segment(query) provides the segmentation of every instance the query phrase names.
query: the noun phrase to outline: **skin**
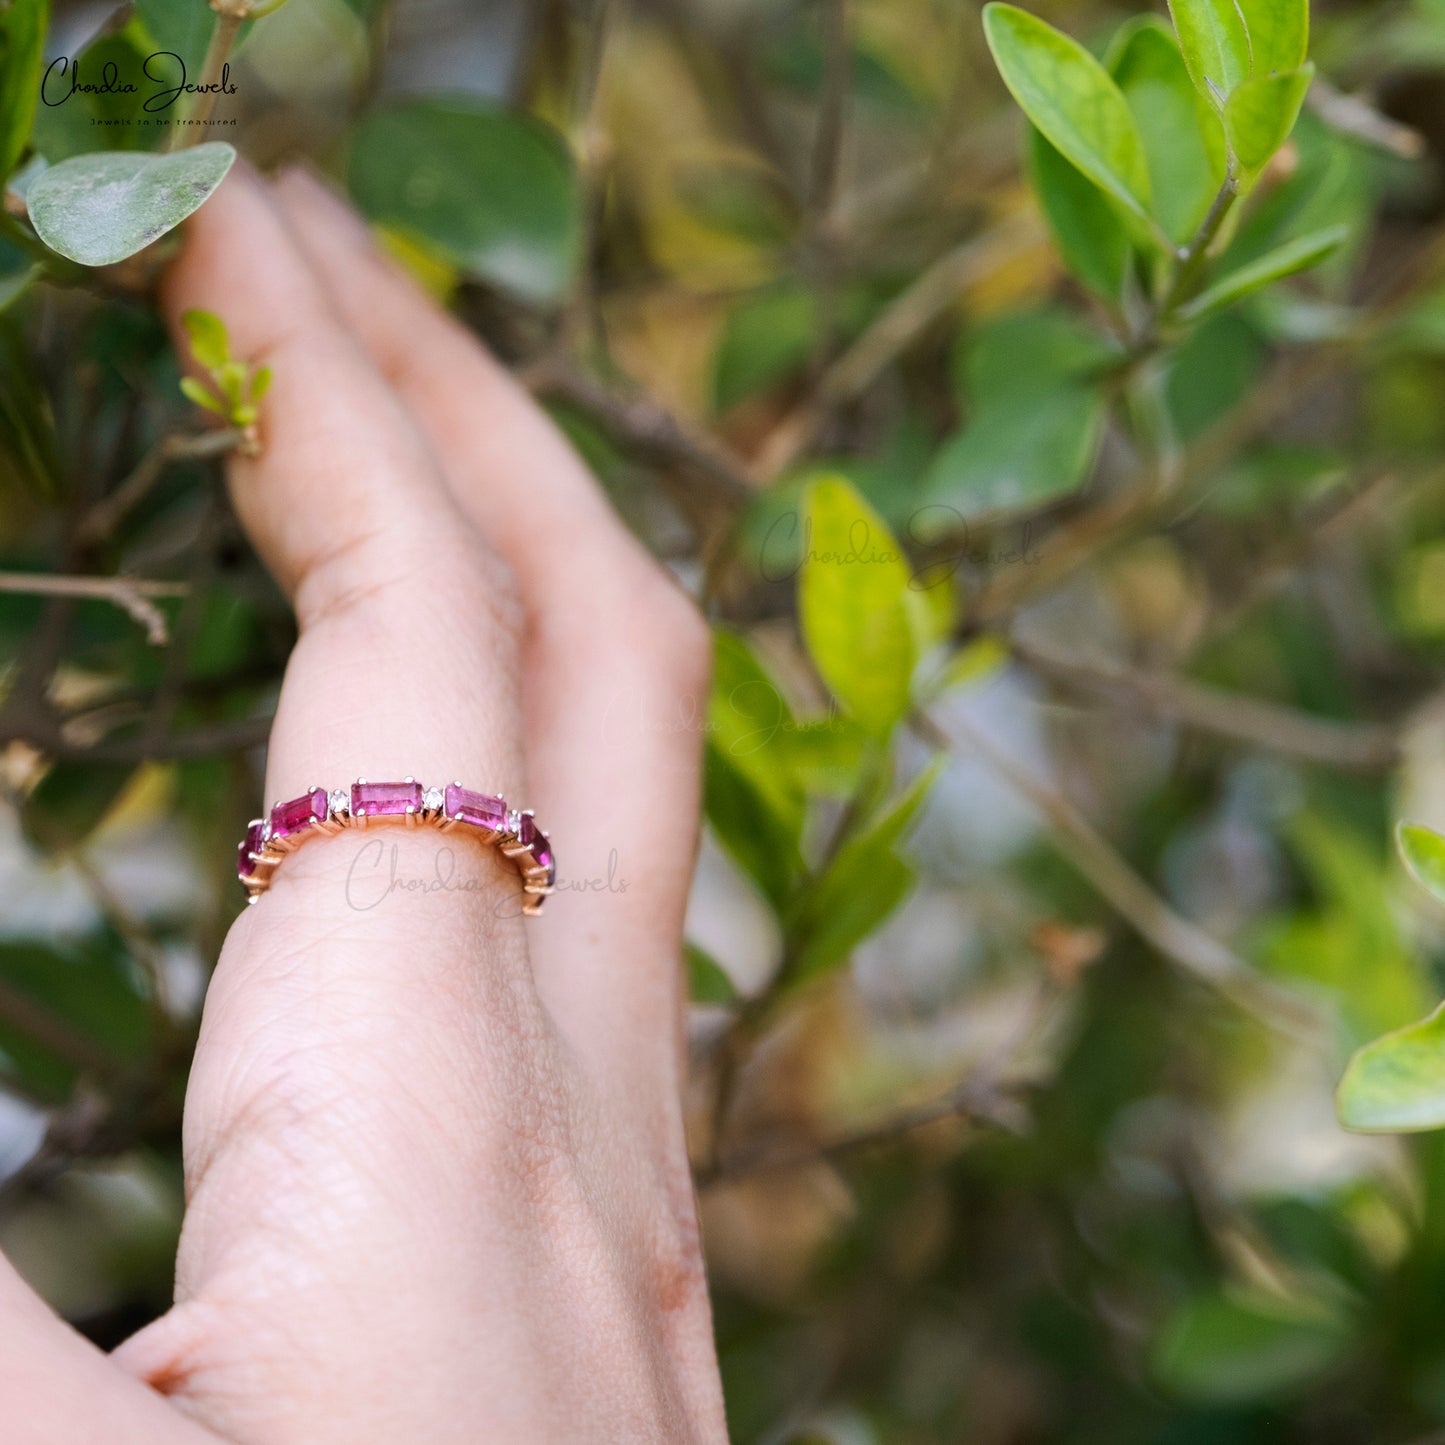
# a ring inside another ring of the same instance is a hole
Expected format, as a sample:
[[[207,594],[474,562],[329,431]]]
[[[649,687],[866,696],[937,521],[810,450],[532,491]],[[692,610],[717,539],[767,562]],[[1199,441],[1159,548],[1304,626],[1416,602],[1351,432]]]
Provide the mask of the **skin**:
[[[517,916],[515,874],[496,850],[432,830],[377,829],[312,840],[282,864],[270,892],[232,926],[210,986],[184,1114],[186,1204],[173,1309],[107,1357],[73,1334],[0,1259],[0,1414],[11,1445],[391,1442],[724,1441],[726,1434],[684,1137],[678,951],[698,820],[699,736],[669,724],[706,698],[709,635],[693,606],[621,525],[578,457],[504,370],[375,251],[360,221],[315,179],[293,172],[271,186],[239,168],[195,218],[162,292],[172,326],[189,306],[222,315],[236,355],[274,366],[258,458],[232,460],[227,478],[237,513],[300,621],[268,750],[266,802],[359,777],[460,781],[532,806],[554,839],[565,879],[614,878],[610,888],[558,892],[537,920]],[[466,879],[453,889],[356,890],[381,838],[398,851],[383,876]]]

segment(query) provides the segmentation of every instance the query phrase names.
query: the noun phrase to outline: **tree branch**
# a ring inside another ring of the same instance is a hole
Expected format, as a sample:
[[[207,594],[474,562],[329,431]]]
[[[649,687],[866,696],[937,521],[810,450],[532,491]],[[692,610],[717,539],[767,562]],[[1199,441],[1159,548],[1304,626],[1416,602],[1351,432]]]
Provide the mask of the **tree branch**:
[[[1400,760],[1400,743],[1395,729],[1384,725],[1347,723],[1309,716],[1291,708],[1209,686],[1187,678],[1133,668],[1116,660],[1060,653],[1015,636],[1010,639],[1010,650],[1026,666],[1069,688],[1101,696],[1239,742],[1325,766],[1366,773],[1387,771]]]
[[[1042,784],[972,729],[953,723],[964,735],[961,743],[947,733],[929,715],[919,712],[910,720],[917,734],[935,748],[965,757],[973,753],[1030,803],[1051,826],[1054,845],[1133,929],[1187,975],[1204,983],[1271,1028],[1297,1039],[1316,1040],[1324,1024],[1318,1012],[1306,1000],[1260,976],[1230,949],[1172,909],[1063,795]]]

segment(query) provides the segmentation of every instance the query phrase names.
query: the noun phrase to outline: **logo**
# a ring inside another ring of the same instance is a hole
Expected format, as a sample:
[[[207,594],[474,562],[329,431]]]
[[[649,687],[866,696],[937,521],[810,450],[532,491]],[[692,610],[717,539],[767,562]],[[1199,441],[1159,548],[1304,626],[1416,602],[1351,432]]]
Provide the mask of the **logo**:
[[[92,96],[139,96],[145,88],[149,92],[141,106],[142,111],[153,114],[167,110],[183,95],[236,95],[237,87],[230,79],[229,64],[223,66],[219,80],[211,84],[201,85],[188,83],[185,61],[176,52],[153,52],[143,60],[139,77],[125,77],[116,61],[106,61],[100,68],[98,79],[88,72],[82,75],[80,58],[58,56],[47,68],[41,81],[40,100],[47,107],[61,106],[78,94]]]

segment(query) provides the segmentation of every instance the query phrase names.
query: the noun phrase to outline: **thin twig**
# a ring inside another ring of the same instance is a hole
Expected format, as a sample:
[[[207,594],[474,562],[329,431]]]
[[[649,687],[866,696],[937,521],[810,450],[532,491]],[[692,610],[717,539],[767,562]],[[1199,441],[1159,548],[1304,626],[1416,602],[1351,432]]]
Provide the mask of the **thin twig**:
[[[999,1092],[995,1086],[971,1079],[935,1100],[828,1139],[804,1147],[763,1144],[747,1147],[712,1161],[694,1174],[695,1183],[700,1190],[764,1173],[784,1172],[838,1159],[898,1140],[923,1128],[954,1118],[1018,1133],[1023,1125],[1017,1099]]]
[[[1416,160],[1426,154],[1427,142],[1420,132],[1380,112],[1359,97],[1341,91],[1317,73],[1307,93],[1306,104],[1330,128],[1399,159]]]
[[[66,597],[106,601],[122,609],[146,629],[148,641],[154,646],[164,645],[169,636],[165,615],[150,599],[157,597],[184,596],[188,590],[185,584],[121,577],[103,578],[5,572],[0,574],[0,593]]]
[[[167,467],[177,461],[209,459],[227,454],[246,443],[245,433],[229,428],[192,434],[167,436],[156,442],[114,490],[97,502],[83,518],[78,529],[79,541],[89,544],[111,537],[120,524],[150,493],[163,476]]]
[[[1291,1037],[1315,1041],[1323,1025],[1320,1015],[1307,1001],[1260,976],[1229,948],[1175,911],[1062,794],[1041,783],[974,730],[954,720],[952,726],[963,738],[953,737],[927,714],[919,712],[910,720],[916,732],[933,747],[962,756],[975,755],[1038,811],[1051,826],[1054,845],[1137,933],[1188,975],[1206,984],[1268,1026]]]
[[[232,754],[265,745],[273,723],[269,715],[192,728],[157,739],[139,736],[94,743],[73,741],[61,727],[44,726],[34,718],[22,722],[0,716],[0,748],[14,742],[26,743],[44,756],[97,763],[137,764],[148,761],[172,761]]]
[[[1292,708],[1216,688],[1183,677],[1131,667],[1116,660],[1056,651],[1016,636],[1010,639],[1010,649],[1023,664],[1070,688],[1113,699],[1153,715],[1165,717],[1226,738],[1313,763],[1346,770],[1370,773],[1387,771],[1400,760],[1400,742],[1395,728],[1377,724],[1356,724],[1309,716]]]
[[[812,444],[830,410],[860,397],[887,367],[960,298],[962,293],[1006,264],[1017,260],[1019,252],[1042,242],[1046,236],[1040,218],[1032,212],[1018,212],[954,248],[927,267],[825,371],[810,396],[779,423],[761,449],[752,470],[766,481],[787,468]]]
[[[211,0],[216,18],[197,82],[198,92],[195,102],[188,115],[177,117],[166,138],[165,149],[173,151],[188,148],[204,139],[207,122],[214,108],[239,31],[252,8],[249,0]]]
[[[588,415],[615,439],[627,444],[639,455],[681,464],[707,485],[715,501],[731,512],[750,503],[755,490],[744,464],[711,436],[688,425],[649,396],[626,398],[614,394],[608,387],[564,358],[551,357],[524,370],[522,380],[536,394],[563,402]]]

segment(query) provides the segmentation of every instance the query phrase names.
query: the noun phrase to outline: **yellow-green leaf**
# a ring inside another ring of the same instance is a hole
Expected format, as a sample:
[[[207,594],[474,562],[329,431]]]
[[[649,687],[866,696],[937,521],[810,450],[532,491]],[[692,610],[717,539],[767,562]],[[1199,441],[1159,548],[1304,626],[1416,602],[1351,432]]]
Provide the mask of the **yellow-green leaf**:
[[[1194,321],[1216,312],[1278,280],[1308,269],[1325,260],[1342,246],[1348,238],[1349,226],[1338,225],[1299,238],[1275,249],[1220,279],[1175,313],[1181,321]]]
[[[1132,113],[1114,80],[1083,46],[1030,13],[996,0],[983,11],[986,37],[1004,82],[1029,119],[1064,157],[1098,186],[1142,220],[1149,219],[1150,181],[1145,153]]]
[[[1397,836],[1401,854],[1413,877],[1438,900],[1445,904],[1445,836],[1423,825],[1403,821],[1398,827]]]
[[[1424,1020],[1387,1034],[1358,1050],[1351,1060],[1337,1091],[1339,1121],[1348,1129],[1365,1132],[1411,1132],[1445,1127],[1445,1005]]]
[[[9,5],[0,5],[0,189],[16,164],[28,142],[39,93],[44,44],[48,21],[48,0],[12,0]]]
[[[1253,76],[1262,78],[1276,72],[1296,69],[1304,63],[1308,51],[1309,21],[1308,0],[1239,0],[1249,36]]]
[[[209,370],[218,370],[226,364],[229,358],[229,350],[227,332],[223,321],[214,313],[197,308],[184,311],[181,319],[187,333],[192,352],[198,362]]]
[[[886,735],[906,712],[917,653],[914,627],[906,599],[910,573],[903,552],[884,522],[845,479],[835,476],[813,480],[805,492],[806,546],[799,582],[799,611],[803,637],[818,672],[839,702],[871,732]]]
[[[1224,111],[1227,138],[1243,176],[1249,177],[1258,173],[1286,140],[1293,128],[1314,73],[1313,65],[1307,64],[1296,69],[1244,81],[1230,95]]]
[[[1251,75],[1250,42],[1243,18],[1234,0],[1169,0],[1169,6],[1185,63],[1196,87],[1213,105],[1220,106],[1234,89]]]

